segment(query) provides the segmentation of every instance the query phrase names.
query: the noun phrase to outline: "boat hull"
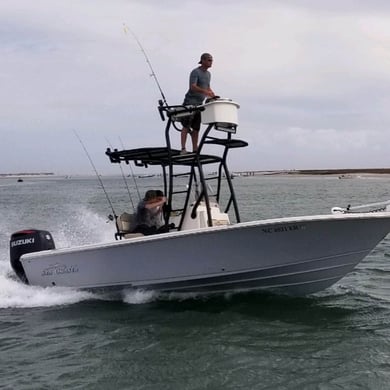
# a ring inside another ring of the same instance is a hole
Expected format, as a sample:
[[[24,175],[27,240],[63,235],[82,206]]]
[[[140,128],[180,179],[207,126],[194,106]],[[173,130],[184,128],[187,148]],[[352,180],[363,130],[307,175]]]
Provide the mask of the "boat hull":
[[[352,270],[390,231],[390,213],[376,213],[348,214],[275,219],[252,222],[137,238],[105,244],[91,245],[32,253],[21,256],[21,261],[29,284],[43,286],[62,286],[93,290],[100,289],[137,289],[173,292],[221,292],[264,289],[284,294],[305,295],[320,291],[332,285]]]

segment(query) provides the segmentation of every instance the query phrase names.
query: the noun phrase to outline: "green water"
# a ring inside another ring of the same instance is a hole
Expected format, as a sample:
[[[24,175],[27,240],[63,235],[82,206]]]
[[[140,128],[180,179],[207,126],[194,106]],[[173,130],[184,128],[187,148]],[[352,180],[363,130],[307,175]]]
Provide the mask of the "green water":
[[[53,179],[35,179],[17,183],[9,179],[0,180],[0,364],[0,388],[9,389],[326,389],[387,389],[390,381],[390,275],[389,256],[390,241],[387,237],[359,267],[333,287],[315,296],[300,298],[281,297],[258,293],[225,295],[219,297],[126,292],[120,299],[66,289],[45,289],[23,285],[14,279],[8,260],[8,239],[12,232],[25,227],[43,228],[52,231],[58,247],[111,240],[114,228],[105,218],[110,210],[95,178]],[[243,220],[329,212],[331,207],[389,199],[389,181],[385,178],[343,180],[315,177],[290,178],[276,177],[234,178]],[[121,178],[109,178],[104,181],[118,208],[128,207],[130,201],[125,198]],[[159,178],[139,182],[141,190],[157,187]],[[132,189],[135,200],[138,194]]]

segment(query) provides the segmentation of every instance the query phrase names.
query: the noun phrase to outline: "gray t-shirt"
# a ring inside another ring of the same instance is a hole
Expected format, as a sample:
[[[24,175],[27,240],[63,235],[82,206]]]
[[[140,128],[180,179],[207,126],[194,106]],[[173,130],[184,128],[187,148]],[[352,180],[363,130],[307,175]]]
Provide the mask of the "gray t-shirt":
[[[149,227],[156,226],[157,228],[161,226],[162,224],[162,219],[161,208],[153,208],[149,209],[145,207],[145,201],[141,200],[138,205],[137,207],[137,211],[136,216],[137,225],[145,225]]]
[[[204,100],[207,96],[201,93],[191,91],[191,84],[195,84],[201,88],[208,89],[210,86],[211,75],[209,71],[205,71],[200,68],[202,67],[197,67],[190,73],[189,82],[190,87],[187,93],[186,93],[183,105],[201,105]]]

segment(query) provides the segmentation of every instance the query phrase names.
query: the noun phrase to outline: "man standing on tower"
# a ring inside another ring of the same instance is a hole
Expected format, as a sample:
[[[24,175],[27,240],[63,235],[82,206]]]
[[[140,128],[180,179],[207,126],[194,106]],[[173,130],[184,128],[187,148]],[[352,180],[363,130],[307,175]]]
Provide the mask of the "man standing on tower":
[[[199,63],[201,65],[190,72],[189,83],[189,89],[185,96],[183,105],[201,105],[206,98],[212,98],[216,96],[210,87],[211,74],[208,70],[212,65],[213,59],[212,55],[208,53],[202,53]],[[187,134],[190,133],[192,141],[193,152],[197,152],[198,144],[198,139],[201,122],[201,116],[198,111],[182,119],[183,128],[181,132],[181,154],[187,153],[186,146]]]

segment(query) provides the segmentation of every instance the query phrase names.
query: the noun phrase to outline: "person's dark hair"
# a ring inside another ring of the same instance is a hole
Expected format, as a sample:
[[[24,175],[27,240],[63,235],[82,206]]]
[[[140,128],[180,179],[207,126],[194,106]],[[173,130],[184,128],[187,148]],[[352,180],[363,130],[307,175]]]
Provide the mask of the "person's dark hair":
[[[144,201],[149,201],[155,199],[157,197],[156,192],[155,190],[148,190],[145,194]]]

